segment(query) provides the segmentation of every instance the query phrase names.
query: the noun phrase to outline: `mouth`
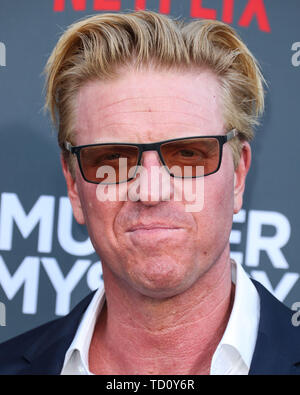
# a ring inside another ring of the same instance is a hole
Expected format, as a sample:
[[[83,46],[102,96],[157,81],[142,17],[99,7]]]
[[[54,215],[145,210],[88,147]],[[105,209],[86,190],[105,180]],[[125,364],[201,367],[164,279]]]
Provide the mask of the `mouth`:
[[[132,227],[127,230],[128,233],[138,233],[136,232],[143,233],[141,232],[148,233],[163,232],[180,230],[181,228],[179,227],[166,224],[154,223],[150,224],[139,224]]]

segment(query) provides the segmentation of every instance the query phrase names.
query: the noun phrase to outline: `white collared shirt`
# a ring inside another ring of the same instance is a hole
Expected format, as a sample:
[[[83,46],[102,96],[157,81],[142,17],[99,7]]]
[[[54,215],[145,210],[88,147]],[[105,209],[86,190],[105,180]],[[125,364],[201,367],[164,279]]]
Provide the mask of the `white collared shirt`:
[[[244,270],[241,265],[232,260],[232,281],[235,285],[235,294],[233,307],[226,329],[220,342],[213,356],[211,366],[210,375],[248,375],[256,343],[260,314],[260,299],[257,290],[247,274]]]
[[[248,375],[257,337],[258,328],[260,313],[260,302],[258,293],[254,285],[240,264],[236,263],[232,259],[232,280],[235,285],[235,292],[233,308],[225,331],[212,359],[210,375]],[[89,348],[97,319],[105,302],[105,294],[104,289],[98,289],[83,316],[74,338],[69,348],[66,353],[63,367],[61,375],[93,375],[89,370],[88,361]]]

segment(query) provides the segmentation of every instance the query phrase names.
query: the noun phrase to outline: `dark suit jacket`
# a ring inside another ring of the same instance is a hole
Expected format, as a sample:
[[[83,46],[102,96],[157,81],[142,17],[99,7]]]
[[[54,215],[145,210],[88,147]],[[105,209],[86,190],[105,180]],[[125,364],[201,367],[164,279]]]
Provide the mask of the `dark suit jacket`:
[[[36,375],[41,374],[56,375],[60,374],[63,364],[65,354],[74,337],[81,318],[93,295],[92,293],[82,301],[66,316],[53,321],[12,339],[0,345],[0,374],[21,375]],[[287,374],[291,375],[300,374],[300,327],[293,326],[291,320],[293,312],[275,298],[258,282],[253,281],[258,291],[261,303],[260,320],[257,341],[249,373],[253,375],[264,374]]]

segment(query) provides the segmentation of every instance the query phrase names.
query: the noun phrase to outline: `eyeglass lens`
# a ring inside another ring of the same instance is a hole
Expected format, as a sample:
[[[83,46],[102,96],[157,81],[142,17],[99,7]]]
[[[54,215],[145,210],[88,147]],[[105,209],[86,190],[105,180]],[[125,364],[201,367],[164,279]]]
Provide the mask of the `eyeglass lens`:
[[[113,144],[84,147],[80,150],[80,160],[81,168],[85,178],[89,181],[97,183],[113,183],[124,182],[132,179],[139,159],[139,151],[138,147],[129,145]],[[219,166],[220,152],[219,143],[216,138],[194,138],[185,140],[177,140],[164,143],[160,146],[160,150],[162,158],[170,173],[176,177],[196,177],[199,173],[197,168],[202,167],[202,175],[206,175],[215,172]]]

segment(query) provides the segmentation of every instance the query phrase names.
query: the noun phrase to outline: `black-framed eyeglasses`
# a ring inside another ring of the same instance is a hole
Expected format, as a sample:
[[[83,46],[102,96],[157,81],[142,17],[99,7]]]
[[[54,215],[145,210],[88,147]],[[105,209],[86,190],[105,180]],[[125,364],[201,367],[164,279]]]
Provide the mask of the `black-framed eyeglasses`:
[[[143,144],[125,143],[105,143],[75,146],[72,146],[69,142],[65,142],[65,148],[72,154],[76,155],[81,173],[85,181],[96,184],[117,184],[130,181],[136,177],[137,171],[140,165],[143,152],[148,151],[157,151],[161,162],[168,172],[170,176],[178,178],[196,178],[200,176],[198,170],[201,166],[201,176],[206,176],[215,173],[219,170],[222,159],[223,145],[238,135],[237,129],[233,129],[225,135],[199,136],[179,138],[152,143]],[[109,174],[110,172],[114,172],[114,177],[112,182]],[[184,170],[188,168],[188,173]]]

